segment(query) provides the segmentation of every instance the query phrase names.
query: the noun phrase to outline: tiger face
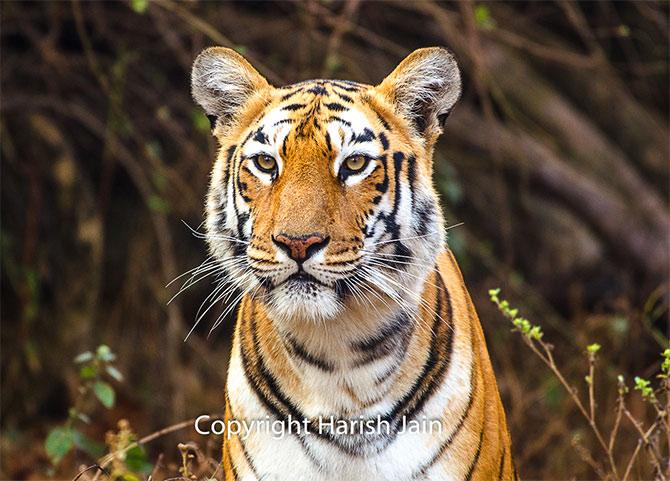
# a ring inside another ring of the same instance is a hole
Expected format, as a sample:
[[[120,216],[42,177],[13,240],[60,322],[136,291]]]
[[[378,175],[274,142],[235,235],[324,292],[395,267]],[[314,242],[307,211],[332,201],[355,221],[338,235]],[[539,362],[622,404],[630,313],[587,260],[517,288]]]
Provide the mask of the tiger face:
[[[207,204],[206,236],[212,254],[242,291],[262,300],[272,319],[326,322],[351,309],[370,307],[376,310],[418,302],[419,292],[444,243],[444,224],[432,179],[432,149],[446,118],[460,94],[460,75],[453,56],[443,48],[420,49],[408,57],[378,86],[338,80],[313,80],[282,87],[272,87],[242,56],[226,48],[209,48],[195,60],[192,75],[192,93],[209,117],[221,149],[212,172]]]

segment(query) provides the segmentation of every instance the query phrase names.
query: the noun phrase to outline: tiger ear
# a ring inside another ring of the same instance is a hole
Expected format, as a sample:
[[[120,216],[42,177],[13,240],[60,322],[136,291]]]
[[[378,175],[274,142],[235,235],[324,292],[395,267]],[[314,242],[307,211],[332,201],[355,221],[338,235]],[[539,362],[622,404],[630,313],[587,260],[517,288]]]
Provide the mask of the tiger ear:
[[[434,140],[441,132],[445,121],[461,94],[461,76],[455,57],[448,49],[439,47],[417,49],[404,59],[395,69],[376,89],[391,102],[397,113],[409,121],[419,135]]]
[[[192,95],[194,99],[204,110],[211,123],[213,130],[217,124],[228,125],[235,116],[251,97],[258,93],[270,88],[269,83],[243,56],[231,49],[222,47],[211,47],[200,53],[193,64],[191,76]]]

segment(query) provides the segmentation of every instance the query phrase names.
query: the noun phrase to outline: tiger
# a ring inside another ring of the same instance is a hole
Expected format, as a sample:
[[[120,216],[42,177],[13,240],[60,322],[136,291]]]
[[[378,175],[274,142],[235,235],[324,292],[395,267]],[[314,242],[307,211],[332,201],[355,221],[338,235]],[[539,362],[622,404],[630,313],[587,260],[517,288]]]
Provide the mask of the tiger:
[[[213,46],[198,54],[191,71],[192,96],[209,120],[220,149],[212,169],[206,204],[204,235],[212,258],[232,287],[238,307],[226,382],[222,469],[226,480],[366,481],[371,480],[517,480],[506,418],[479,319],[455,258],[446,243],[446,226],[432,178],[434,146],[461,92],[461,74],[453,53],[442,47],[422,48],[411,53],[377,86],[345,80],[316,79],[279,87],[272,86],[243,56],[231,49]],[[256,429],[231,429],[244,422]],[[285,431],[269,429],[279,423]]]

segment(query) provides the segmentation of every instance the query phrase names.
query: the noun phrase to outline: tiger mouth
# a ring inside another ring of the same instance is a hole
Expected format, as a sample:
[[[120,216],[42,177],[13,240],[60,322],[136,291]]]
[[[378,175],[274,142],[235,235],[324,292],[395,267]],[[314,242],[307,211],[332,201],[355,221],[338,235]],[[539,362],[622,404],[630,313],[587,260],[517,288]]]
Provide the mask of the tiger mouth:
[[[326,285],[310,274],[302,270],[300,270],[287,278],[282,284],[286,283],[291,282],[298,284],[316,284],[326,286]]]

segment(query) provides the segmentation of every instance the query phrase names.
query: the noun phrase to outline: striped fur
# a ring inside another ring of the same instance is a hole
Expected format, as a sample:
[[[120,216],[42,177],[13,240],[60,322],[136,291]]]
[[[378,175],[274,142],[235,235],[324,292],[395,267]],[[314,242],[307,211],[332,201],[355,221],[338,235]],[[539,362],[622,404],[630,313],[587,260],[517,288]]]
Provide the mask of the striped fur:
[[[315,80],[278,88],[271,87],[241,56],[225,48],[206,49],[193,66],[193,94],[210,118],[221,149],[213,170],[207,205],[207,237],[213,257],[241,293],[226,390],[226,419],[248,420],[266,419],[300,423],[309,428],[279,438],[257,429],[247,436],[224,436],[223,463],[226,480],[516,480],[506,422],[480,324],[454,257],[445,245],[444,222],[431,178],[433,147],[445,119],[460,94],[460,76],[452,55],[444,49],[422,49],[411,55],[377,87],[339,80]],[[343,433],[319,427],[319,419],[370,421],[383,419],[385,428],[372,432]],[[298,262],[277,241],[281,236],[300,239],[316,237],[323,240],[304,262]],[[442,430],[409,431],[404,428],[409,421],[439,421]],[[349,169],[349,159],[360,156],[366,160],[360,170]],[[259,155],[275,160],[271,170],[258,163]],[[215,296],[233,298],[222,287]]]

